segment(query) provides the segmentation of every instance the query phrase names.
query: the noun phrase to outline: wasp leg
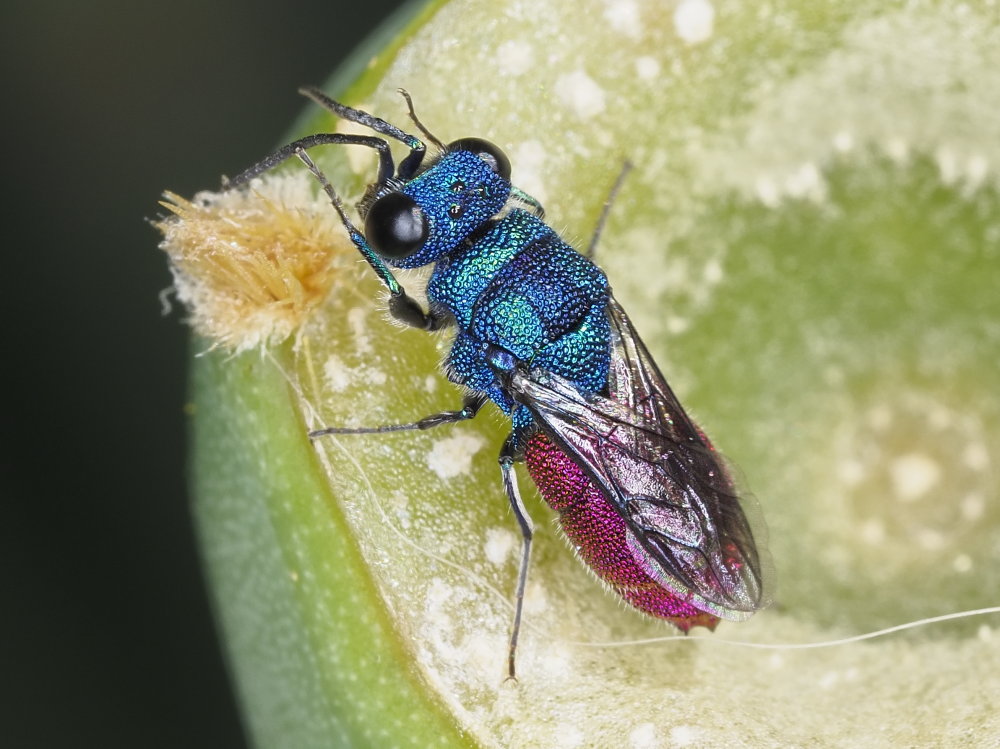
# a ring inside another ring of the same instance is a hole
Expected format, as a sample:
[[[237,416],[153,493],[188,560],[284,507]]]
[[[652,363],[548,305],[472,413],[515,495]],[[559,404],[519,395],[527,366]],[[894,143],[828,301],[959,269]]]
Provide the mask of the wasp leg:
[[[430,331],[439,329],[449,322],[449,316],[423,311],[419,304],[407,294],[387,265],[377,253],[372,250],[363,234],[357,229],[347,214],[341,200],[325,175],[317,166],[302,147],[297,147],[293,154],[298,157],[320,184],[340,218],[352,242],[390,292],[389,309],[394,318],[411,326]]]
[[[393,318],[410,326],[429,331],[438,330],[446,325],[451,319],[449,315],[436,314],[434,311],[424,312],[420,305],[400,287],[398,293],[392,292],[389,298],[389,310]]]
[[[312,431],[308,435],[311,439],[333,434],[366,434],[424,430],[447,424],[473,419],[488,399],[484,393],[471,393],[464,398],[462,408],[457,411],[446,411],[433,414],[413,422],[375,427],[330,427]]]
[[[632,163],[627,160],[623,162],[622,168],[610,190],[604,203],[596,226],[584,255],[589,259],[593,259],[597,244],[605,226],[612,206],[621,188],[628,173],[633,167]]]
[[[509,640],[508,665],[508,679],[516,681],[515,668],[515,658],[521,622],[524,596],[530,559],[530,552],[533,533],[533,524],[524,506],[513,469],[513,464],[518,457],[513,433],[506,441],[500,453],[499,460],[505,491],[521,531],[522,539],[522,550],[515,596],[515,608]]]

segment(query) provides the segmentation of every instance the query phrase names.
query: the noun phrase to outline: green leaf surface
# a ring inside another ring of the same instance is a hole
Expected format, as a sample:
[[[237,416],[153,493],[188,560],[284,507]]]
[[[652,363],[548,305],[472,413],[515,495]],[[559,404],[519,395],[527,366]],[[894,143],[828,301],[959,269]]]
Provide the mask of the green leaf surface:
[[[342,78],[329,91],[404,128],[410,127],[397,87],[410,91],[422,121],[444,142],[468,135],[486,136],[510,154],[514,183],[543,202],[549,222],[577,246],[586,245],[607,192],[626,159],[634,163],[598,248],[598,260],[674,388],[732,463],[767,518],[776,582],[775,605],[745,624],[721,623],[716,633],[645,645],[634,641],[672,635],[670,628],[624,608],[577,561],[523,472],[526,501],[538,527],[515,684],[503,680],[519,536],[502,492],[496,456],[508,428],[492,406],[474,422],[419,434],[340,436],[309,444],[312,427],[393,424],[458,406],[462,394],[439,371],[449,340],[389,323],[381,290],[344,238],[342,272],[322,309],[286,345],[230,356],[218,350],[195,359],[194,472],[197,517],[234,677],[254,740],[258,746],[489,746],[546,747],[983,745],[1000,735],[1000,646],[995,617],[951,622],[824,650],[752,649],[730,641],[791,645],[844,637],[923,617],[997,604],[1000,585],[1000,375],[1000,182],[1000,13],[992,2],[724,1],[457,0],[431,7],[348,87]],[[329,148],[319,161],[347,200],[356,199],[375,172],[370,154]],[[334,121],[323,114],[302,122],[301,132],[330,131]],[[403,285],[419,290],[422,276],[411,274]],[[286,179],[308,178],[290,164]]]

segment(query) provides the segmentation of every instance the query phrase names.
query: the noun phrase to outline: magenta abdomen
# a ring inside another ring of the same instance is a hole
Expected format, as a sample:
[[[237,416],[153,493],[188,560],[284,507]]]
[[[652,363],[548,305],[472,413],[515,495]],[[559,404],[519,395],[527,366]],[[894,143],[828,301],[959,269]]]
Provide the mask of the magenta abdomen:
[[[580,468],[542,433],[538,432],[529,439],[525,452],[525,462],[529,473],[544,499],[559,515],[561,526],[584,562],[629,604],[651,615],[668,620],[685,632],[698,625],[714,629],[719,620],[715,616],[702,611],[660,586],[641,569],[629,549],[625,522]]]

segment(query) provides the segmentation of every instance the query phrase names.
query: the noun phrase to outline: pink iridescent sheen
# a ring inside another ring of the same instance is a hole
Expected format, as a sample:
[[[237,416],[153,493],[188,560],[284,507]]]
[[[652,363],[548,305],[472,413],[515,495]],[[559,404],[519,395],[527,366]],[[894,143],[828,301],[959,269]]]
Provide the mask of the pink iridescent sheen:
[[[528,471],[546,502],[558,513],[562,527],[583,561],[630,604],[647,613],[668,620],[686,633],[692,626],[704,626],[714,630],[719,618],[700,610],[662,587],[644,572],[629,549],[625,522],[580,468],[540,431],[530,438],[526,447],[525,460]]]

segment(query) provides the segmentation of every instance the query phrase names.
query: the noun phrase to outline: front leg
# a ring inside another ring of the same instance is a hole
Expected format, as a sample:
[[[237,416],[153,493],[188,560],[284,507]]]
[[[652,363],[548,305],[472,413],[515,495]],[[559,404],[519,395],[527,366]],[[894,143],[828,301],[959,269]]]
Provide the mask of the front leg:
[[[394,319],[416,328],[429,331],[434,331],[444,327],[448,322],[451,316],[443,314],[433,311],[425,312],[415,300],[406,293],[404,289],[400,286],[397,291],[390,294],[389,301],[389,310]]]

